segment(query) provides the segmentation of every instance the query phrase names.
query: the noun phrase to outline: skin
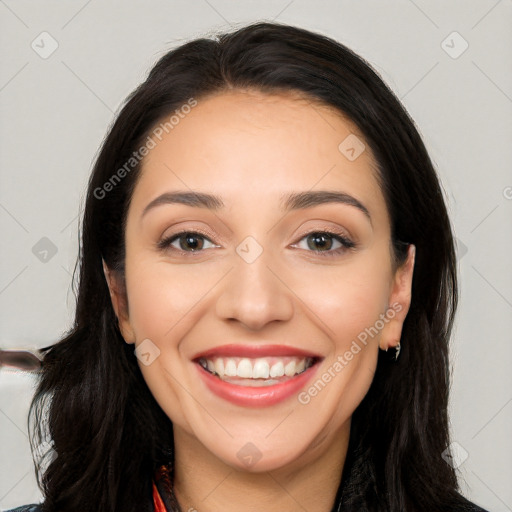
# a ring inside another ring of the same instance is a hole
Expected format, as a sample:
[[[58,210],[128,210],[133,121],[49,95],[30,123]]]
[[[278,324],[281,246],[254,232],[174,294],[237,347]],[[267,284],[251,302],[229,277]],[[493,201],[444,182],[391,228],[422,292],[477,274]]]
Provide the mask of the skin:
[[[256,91],[231,90],[202,100],[147,155],[129,207],[126,230],[126,286],[105,267],[113,303],[124,339],[137,347],[148,338],[161,352],[149,366],[138,362],[150,390],[173,423],[176,454],[175,492],[183,510],[214,511],[304,510],[322,512],[331,510],[345,460],[352,413],[367,393],[374,375],[379,350],[397,345],[410,303],[415,247],[410,248],[406,264],[395,270],[390,250],[390,222],[384,198],[377,182],[373,156],[368,145],[361,155],[351,162],[337,147],[351,132],[365,141],[355,126],[333,109],[287,94],[269,95]],[[299,402],[296,395],[269,407],[252,408],[234,405],[212,394],[200,379],[191,358],[198,352],[229,343],[282,344],[309,350],[324,356],[315,376],[327,371],[365,328],[372,327],[391,304],[398,304],[400,310],[307,405]],[[280,195],[311,190],[342,190],[365,205],[371,218],[352,205],[330,203],[284,213],[280,208]],[[226,207],[217,211],[180,204],[162,204],[143,214],[145,207],[160,194],[177,190],[205,192],[220,196]],[[204,247],[194,254],[185,241],[175,240],[170,248],[158,249],[157,242],[180,231],[200,229],[208,235],[195,241]],[[327,229],[342,233],[356,243],[356,247],[334,254],[341,244],[329,238],[325,249],[307,235]],[[235,250],[248,235],[254,238],[264,251],[249,265]],[[249,468],[236,454],[248,441],[256,447],[262,458]],[[331,258],[314,251],[331,251]]]

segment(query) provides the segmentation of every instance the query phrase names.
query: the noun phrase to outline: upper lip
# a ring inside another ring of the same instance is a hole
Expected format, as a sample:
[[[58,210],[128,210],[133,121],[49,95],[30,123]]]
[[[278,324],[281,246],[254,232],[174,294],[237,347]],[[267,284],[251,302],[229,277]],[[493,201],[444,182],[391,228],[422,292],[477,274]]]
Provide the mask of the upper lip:
[[[193,356],[192,360],[203,358],[219,357],[223,357],[227,356],[236,357],[259,358],[269,356],[281,357],[288,356],[322,358],[322,356],[299,348],[283,345],[269,345],[259,344],[255,345],[243,344],[226,344],[228,345],[218,346],[198,353]]]

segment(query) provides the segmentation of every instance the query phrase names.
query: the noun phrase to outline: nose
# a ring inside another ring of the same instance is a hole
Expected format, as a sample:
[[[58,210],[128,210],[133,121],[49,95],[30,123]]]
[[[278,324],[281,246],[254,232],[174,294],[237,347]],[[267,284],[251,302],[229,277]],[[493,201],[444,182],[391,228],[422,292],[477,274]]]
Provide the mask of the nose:
[[[255,261],[249,262],[235,254],[234,261],[234,266],[223,281],[222,288],[216,303],[216,313],[221,320],[238,321],[250,330],[259,330],[268,324],[275,321],[286,321],[292,318],[294,310],[293,292],[287,285],[285,277],[277,264],[268,258],[269,251],[264,251]]]

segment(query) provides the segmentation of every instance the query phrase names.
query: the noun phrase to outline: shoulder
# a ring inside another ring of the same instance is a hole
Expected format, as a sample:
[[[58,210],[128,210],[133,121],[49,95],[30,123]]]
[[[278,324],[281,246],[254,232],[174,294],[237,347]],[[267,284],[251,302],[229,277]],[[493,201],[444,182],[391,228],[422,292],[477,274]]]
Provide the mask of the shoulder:
[[[7,510],[6,512],[41,512],[42,510],[41,506],[38,504],[32,504],[28,505],[25,505],[18,507],[14,509]]]

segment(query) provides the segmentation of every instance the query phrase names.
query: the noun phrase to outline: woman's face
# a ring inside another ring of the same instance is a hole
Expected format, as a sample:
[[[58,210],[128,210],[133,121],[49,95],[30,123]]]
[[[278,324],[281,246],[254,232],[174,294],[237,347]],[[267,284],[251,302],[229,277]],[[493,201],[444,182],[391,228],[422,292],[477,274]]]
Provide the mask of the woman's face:
[[[140,369],[154,397],[174,424],[176,449],[186,445],[235,467],[262,472],[308,461],[331,450],[340,437],[348,434],[351,415],[369,389],[376,366],[378,349],[396,345],[409,304],[414,254],[410,252],[408,264],[394,272],[391,259],[390,222],[369,147],[354,125],[329,108],[286,95],[267,95],[253,91],[232,91],[202,100],[161,136],[153,138],[156,144],[146,157],[129,208],[126,229],[126,307],[110,281],[124,339],[136,347]]]

